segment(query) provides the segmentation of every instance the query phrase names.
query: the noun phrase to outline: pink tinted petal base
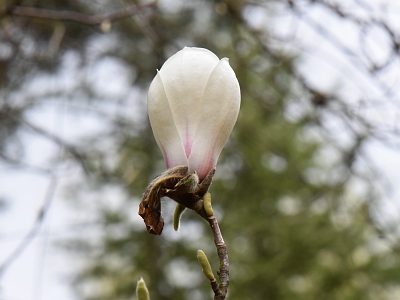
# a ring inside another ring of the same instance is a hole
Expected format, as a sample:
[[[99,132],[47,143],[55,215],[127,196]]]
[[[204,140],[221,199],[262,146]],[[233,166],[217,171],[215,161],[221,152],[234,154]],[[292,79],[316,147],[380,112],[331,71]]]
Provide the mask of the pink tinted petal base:
[[[200,156],[195,154],[195,155],[188,158],[189,164],[189,172],[193,172],[196,171],[199,177],[199,180],[202,181],[216,164],[220,151],[216,153],[215,144],[211,147],[207,144],[202,146],[195,142],[193,146],[197,151],[200,147],[203,151],[199,151],[203,154]]]
[[[207,174],[215,165],[227,139],[232,130],[238,116],[240,104],[240,88],[236,77],[231,67],[230,67],[227,59],[222,59],[214,69],[208,81],[204,94],[197,128],[189,159],[189,170],[198,172],[200,180],[204,178]]]
[[[183,145],[187,159],[189,157],[191,152],[192,146],[192,139],[190,137],[189,131],[187,123],[186,122],[186,126],[185,137],[183,143]]]

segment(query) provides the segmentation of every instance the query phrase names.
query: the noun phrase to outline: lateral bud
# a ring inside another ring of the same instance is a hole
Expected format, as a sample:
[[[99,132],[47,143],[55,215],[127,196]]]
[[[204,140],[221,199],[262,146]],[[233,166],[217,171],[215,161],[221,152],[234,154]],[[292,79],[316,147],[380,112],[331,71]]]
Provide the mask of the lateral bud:
[[[211,201],[211,195],[208,191],[203,197],[203,206],[206,213],[208,217],[214,216],[214,212],[213,211]]]
[[[210,264],[206,255],[202,250],[198,250],[197,255],[198,260],[201,265],[203,274],[211,281],[215,281],[215,277],[212,271]]]
[[[149,292],[147,288],[144,280],[142,279],[144,278],[139,278],[141,279],[137,282],[136,293],[137,300],[150,300]]]
[[[180,219],[184,211],[185,211],[186,207],[178,203],[176,206],[173,217],[173,226],[175,231],[178,231],[179,229],[180,223]]]

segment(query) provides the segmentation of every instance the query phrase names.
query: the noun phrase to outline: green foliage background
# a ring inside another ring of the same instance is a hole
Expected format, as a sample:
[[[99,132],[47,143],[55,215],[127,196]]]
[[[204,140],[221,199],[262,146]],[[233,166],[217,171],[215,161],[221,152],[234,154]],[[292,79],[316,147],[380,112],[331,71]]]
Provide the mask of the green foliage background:
[[[112,105],[132,112],[132,119],[114,112],[105,116],[109,130],[100,134],[86,136],[79,141],[79,156],[66,152],[62,160],[72,160],[86,169],[86,182],[76,182],[69,194],[84,209],[86,193],[94,193],[99,200],[91,215],[95,215],[101,227],[102,240],[94,240],[88,237],[66,243],[72,254],[84,259],[84,267],[78,270],[73,285],[80,299],[100,300],[133,299],[136,282],[143,275],[153,299],[192,300],[211,299],[211,290],[196,260],[196,249],[203,249],[209,257],[215,273],[218,263],[211,234],[206,224],[191,212],[184,213],[179,234],[173,233],[171,228],[171,200],[165,199],[166,230],[162,236],[148,235],[144,225],[132,220],[137,211],[140,198],[150,180],[164,170],[162,158],[153,137],[146,115],[146,91],[155,73],[169,56],[185,46],[196,46],[210,49],[220,57],[228,57],[240,83],[242,95],[242,104],[238,122],[220,158],[211,191],[214,205],[229,252],[231,264],[231,280],[228,299],[275,299],[342,299],[392,299],[389,292],[399,288],[400,259],[393,249],[375,250],[385,244],[370,216],[370,205],[379,199],[372,182],[373,174],[359,174],[355,166],[362,138],[356,135],[350,144],[336,147],[330,143],[326,133],[320,129],[325,114],[330,108],[326,101],[338,101],[335,95],[329,95],[310,87],[294,66],[297,57],[287,55],[266,33],[257,31],[249,25],[245,1],[222,1],[160,2],[137,15],[112,23],[111,32],[102,32],[98,27],[71,22],[33,18],[20,18],[4,12],[2,19],[2,35],[13,50],[13,56],[1,61],[0,82],[3,98],[0,109],[0,150],[13,141],[27,113],[44,104],[28,94],[19,102],[13,101],[13,91],[23,90],[25,84],[40,74],[58,75],[65,66],[62,61],[69,52],[79,57],[79,68],[90,74],[93,61],[112,59],[123,65],[127,71],[124,75],[137,93],[135,104],[98,93],[90,81],[82,80],[81,85],[72,90],[53,91],[41,96],[40,101],[66,99],[72,108],[77,104],[97,109]],[[19,1],[21,5],[60,10],[73,10],[93,14],[117,9],[134,2],[110,1]],[[116,187],[130,194],[117,210],[109,208],[101,192],[105,187]],[[352,193],[351,184],[357,181],[364,182],[365,192],[361,194]],[[63,34],[60,44],[56,46],[51,42],[60,30]],[[264,2],[264,9],[275,10],[274,5]],[[27,39],[32,45],[29,53],[24,43]],[[323,154],[328,148],[334,156]],[[104,147],[104,141],[109,141],[112,146]],[[14,34],[6,32],[7,26],[13,30]]]

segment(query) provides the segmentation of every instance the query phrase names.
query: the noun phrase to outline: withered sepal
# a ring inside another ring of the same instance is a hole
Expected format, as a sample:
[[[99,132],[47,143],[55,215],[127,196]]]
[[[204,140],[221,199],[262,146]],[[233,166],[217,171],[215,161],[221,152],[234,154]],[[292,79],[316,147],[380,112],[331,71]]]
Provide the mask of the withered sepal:
[[[149,233],[157,235],[161,235],[164,225],[161,209],[161,199],[163,196],[167,196],[182,205],[197,212],[201,216],[207,220],[207,215],[204,210],[202,202],[202,199],[204,195],[208,190],[215,172],[215,167],[211,170],[203,181],[199,183],[196,172],[188,174],[188,166],[177,166],[166,171],[152,180],[146,189],[143,195],[142,200],[139,206],[139,214],[144,220],[144,222]]]

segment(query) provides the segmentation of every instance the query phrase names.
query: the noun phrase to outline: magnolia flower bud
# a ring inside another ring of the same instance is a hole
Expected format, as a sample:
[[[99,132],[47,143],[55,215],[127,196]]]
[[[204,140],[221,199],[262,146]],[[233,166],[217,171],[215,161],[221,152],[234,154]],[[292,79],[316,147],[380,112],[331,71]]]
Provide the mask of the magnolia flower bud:
[[[149,293],[148,289],[147,288],[144,280],[142,279],[144,278],[139,278],[141,279],[137,282],[136,293],[137,300],[150,300]]]
[[[187,165],[190,173],[196,171],[201,181],[216,164],[221,151],[237,119],[240,106],[240,89],[238,81],[233,70],[230,66],[227,58],[219,59],[215,54],[206,49],[185,47],[167,60],[150,85],[148,96],[148,110],[150,121],[156,141],[164,157],[168,169],[180,165]]]

